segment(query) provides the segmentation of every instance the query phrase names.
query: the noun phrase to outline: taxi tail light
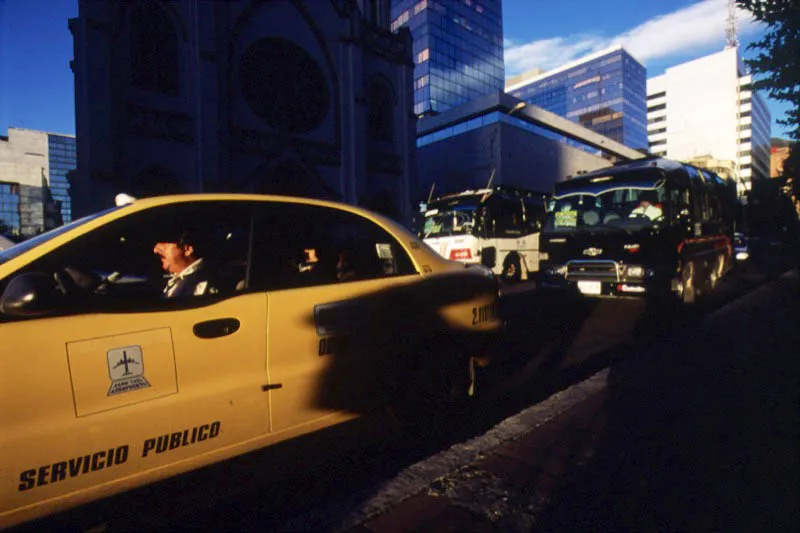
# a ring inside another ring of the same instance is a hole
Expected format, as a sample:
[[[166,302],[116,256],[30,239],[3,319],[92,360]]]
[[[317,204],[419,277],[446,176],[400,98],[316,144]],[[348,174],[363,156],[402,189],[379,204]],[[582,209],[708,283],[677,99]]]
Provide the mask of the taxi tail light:
[[[454,249],[450,251],[450,260],[463,260],[472,259],[472,255],[471,251],[468,247],[467,249]]]

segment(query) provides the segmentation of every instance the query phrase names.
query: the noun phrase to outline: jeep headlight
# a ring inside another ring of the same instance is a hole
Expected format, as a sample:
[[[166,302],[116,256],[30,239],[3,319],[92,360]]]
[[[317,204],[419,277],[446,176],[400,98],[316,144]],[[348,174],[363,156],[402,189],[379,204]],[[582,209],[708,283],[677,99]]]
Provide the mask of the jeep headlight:
[[[645,271],[642,266],[628,266],[626,269],[626,274],[628,277],[639,278],[644,277]]]

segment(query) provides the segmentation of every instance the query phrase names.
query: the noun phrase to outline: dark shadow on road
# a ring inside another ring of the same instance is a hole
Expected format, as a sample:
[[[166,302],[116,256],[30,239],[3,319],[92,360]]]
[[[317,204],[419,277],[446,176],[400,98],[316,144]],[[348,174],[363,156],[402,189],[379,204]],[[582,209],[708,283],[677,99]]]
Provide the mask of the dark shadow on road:
[[[772,280],[767,285],[715,313],[694,318],[668,336],[636,347],[627,357],[614,361],[610,367],[606,430],[589,465],[579,471],[555,497],[549,510],[539,517],[538,531],[794,531],[800,518],[800,423],[798,418],[800,371],[798,354],[800,312],[797,274]]]

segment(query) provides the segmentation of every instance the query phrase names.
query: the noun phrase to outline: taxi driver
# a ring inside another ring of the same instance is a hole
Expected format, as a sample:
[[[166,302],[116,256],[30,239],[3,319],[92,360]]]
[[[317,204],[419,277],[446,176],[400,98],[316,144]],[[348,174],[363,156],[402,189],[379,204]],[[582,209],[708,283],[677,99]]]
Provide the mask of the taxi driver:
[[[202,247],[197,237],[192,231],[187,230],[182,232],[178,240],[169,242],[157,242],[152,251],[160,257],[162,269],[171,275],[163,291],[163,297],[168,298],[174,298],[194,295],[199,296],[217,292],[214,288],[210,286],[204,267]]]

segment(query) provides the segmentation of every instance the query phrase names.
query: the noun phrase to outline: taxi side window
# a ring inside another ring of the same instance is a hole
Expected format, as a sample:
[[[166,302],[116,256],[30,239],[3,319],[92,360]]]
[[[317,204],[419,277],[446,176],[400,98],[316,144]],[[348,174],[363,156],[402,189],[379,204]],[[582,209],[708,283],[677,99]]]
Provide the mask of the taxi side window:
[[[60,247],[26,267],[24,271],[41,273],[53,279],[57,291],[63,295],[63,303],[58,311],[62,313],[136,311],[203,305],[220,297],[235,294],[237,284],[246,277],[251,210],[241,203],[221,202],[189,202],[156,207],[129,215],[98,228]],[[167,298],[166,289],[172,275],[166,270],[162,257],[154,252],[158,244],[184,238],[188,230],[194,231],[198,252],[202,257],[202,281],[183,293]]]
[[[407,253],[391,235],[369,220],[357,215],[330,208],[306,205],[270,203],[261,208],[255,218],[254,231],[253,260],[251,270],[251,288],[263,290],[276,290],[351,282],[417,273]]]

